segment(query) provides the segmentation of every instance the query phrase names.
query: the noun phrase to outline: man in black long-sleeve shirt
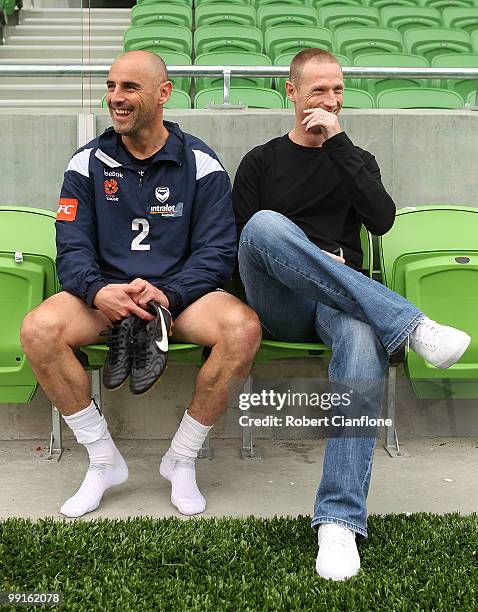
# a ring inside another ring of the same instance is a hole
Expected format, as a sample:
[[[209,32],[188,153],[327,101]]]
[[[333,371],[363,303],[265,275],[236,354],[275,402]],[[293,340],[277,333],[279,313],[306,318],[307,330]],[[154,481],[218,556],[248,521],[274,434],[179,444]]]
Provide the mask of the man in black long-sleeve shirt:
[[[260,316],[264,331],[272,339],[291,341],[323,341],[333,349],[328,378],[335,387],[348,390],[349,410],[345,401],[340,409],[355,417],[380,415],[384,378],[389,356],[408,337],[412,349],[436,366],[446,368],[456,362],[467,348],[470,338],[462,332],[430,320],[414,305],[361,273],[363,255],[359,238],[362,224],[373,234],[382,235],[393,226],[395,205],[382,184],[379,167],[371,154],[355,146],[341,128],[338,118],[343,102],[344,89],[342,72],[335,56],[318,49],[306,49],[293,59],[285,91],[295,107],[295,123],[290,133],[255,148],[244,157],[237,172],[232,194],[239,234],[239,266],[248,301]],[[319,550],[315,567],[320,576],[341,581],[359,572],[360,562],[354,535],[367,536],[366,499],[369,485],[376,431],[370,427],[363,431],[335,428],[327,443],[322,478],[317,494],[312,525],[318,532]]]

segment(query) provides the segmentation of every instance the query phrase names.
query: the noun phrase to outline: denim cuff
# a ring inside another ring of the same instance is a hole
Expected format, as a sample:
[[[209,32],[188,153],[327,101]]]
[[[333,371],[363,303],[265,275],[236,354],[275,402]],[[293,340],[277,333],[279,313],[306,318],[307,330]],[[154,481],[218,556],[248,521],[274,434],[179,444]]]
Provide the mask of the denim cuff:
[[[368,536],[367,529],[358,526],[345,520],[333,517],[322,517],[312,518],[311,526],[314,530],[321,524],[328,523],[337,524],[347,528],[365,538],[369,537]]]
[[[391,355],[413,331],[415,329],[422,319],[426,318],[426,315],[421,312],[415,316],[407,327],[386,347],[386,350],[389,355]]]

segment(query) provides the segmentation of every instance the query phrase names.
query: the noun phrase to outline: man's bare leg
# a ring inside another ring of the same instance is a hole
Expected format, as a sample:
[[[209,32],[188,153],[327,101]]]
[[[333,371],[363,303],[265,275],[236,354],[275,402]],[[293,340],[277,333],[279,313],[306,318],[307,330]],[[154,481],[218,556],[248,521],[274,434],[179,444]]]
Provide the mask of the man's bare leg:
[[[261,338],[261,327],[257,315],[247,306],[231,295],[223,292],[212,292],[201,298],[186,309],[175,322],[174,331],[174,340],[195,343],[212,348],[210,355],[198,374],[193,399],[167,452],[161,462],[160,473],[172,483],[171,501],[182,514],[191,515],[203,512],[206,506],[206,501],[197,487],[195,473],[195,459],[211,427],[226,409],[228,395],[238,388],[249,375],[255,355],[259,347]]]
[[[90,465],[84,480],[78,492],[64,503],[59,512],[71,517],[78,517],[97,508],[106,489],[126,481],[128,474],[127,466],[112,439],[104,417],[91,398],[91,389],[88,376],[74,355],[73,348],[100,341],[99,333],[109,325],[109,320],[100,312],[90,308],[79,299],[65,292],[53,296],[26,315],[21,332],[22,345],[40,385],[75,434],[76,439],[86,447],[90,460]]]

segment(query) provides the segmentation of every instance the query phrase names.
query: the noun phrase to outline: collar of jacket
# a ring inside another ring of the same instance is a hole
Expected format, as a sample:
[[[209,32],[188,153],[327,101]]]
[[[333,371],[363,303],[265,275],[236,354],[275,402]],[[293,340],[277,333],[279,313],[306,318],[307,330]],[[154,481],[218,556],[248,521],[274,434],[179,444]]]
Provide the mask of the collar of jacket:
[[[135,169],[123,148],[120,144],[120,137],[112,127],[106,129],[104,133],[100,135],[98,147],[94,155],[108,166],[112,168],[120,167],[127,167]],[[169,133],[169,137],[165,145],[153,155],[152,163],[159,161],[171,161],[181,165],[183,164],[184,136],[178,124],[167,121],[162,122]]]

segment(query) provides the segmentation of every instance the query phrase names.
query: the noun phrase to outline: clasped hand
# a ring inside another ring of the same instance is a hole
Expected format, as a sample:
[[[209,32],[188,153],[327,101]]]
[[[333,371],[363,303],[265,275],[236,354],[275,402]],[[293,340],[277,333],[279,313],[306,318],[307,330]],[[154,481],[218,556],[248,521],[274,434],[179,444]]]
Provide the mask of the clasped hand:
[[[306,109],[303,111],[306,115],[301,124],[304,125],[306,131],[314,127],[320,127],[325,138],[327,139],[343,131],[339,123],[337,115],[320,108],[315,108],[311,109]]]
[[[135,315],[142,319],[149,321],[153,320],[154,316],[145,309],[148,303],[153,300],[168,308],[169,302],[165,294],[146,280],[139,278],[135,278],[131,283],[113,284],[109,284],[98,291],[94,299],[94,305],[112,321],[120,320],[131,314]]]

